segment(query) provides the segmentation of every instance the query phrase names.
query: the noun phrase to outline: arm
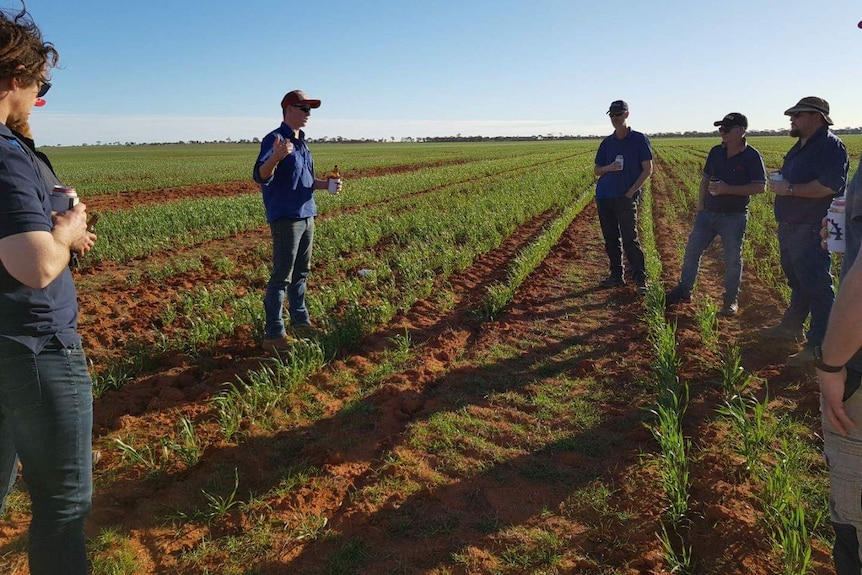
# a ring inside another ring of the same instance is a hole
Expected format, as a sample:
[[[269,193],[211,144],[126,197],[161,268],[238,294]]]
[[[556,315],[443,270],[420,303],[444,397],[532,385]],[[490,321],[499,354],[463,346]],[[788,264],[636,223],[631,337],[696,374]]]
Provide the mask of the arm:
[[[69,264],[71,252],[85,253],[91,249],[96,238],[95,234],[87,231],[85,204],[78,204],[72,210],[54,216],[54,227],[52,231],[36,231],[19,233],[0,239],[0,261],[12,277],[21,283],[34,289],[44,289],[60,275]]]
[[[702,175],[701,181],[699,187],[697,206],[697,211],[703,210],[705,205],[705,199],[709,189],[709,177],[706,175]]]
[[[770,189],[778,196],[789,196],[807,198],[818,198],[834,196],[837,192],[831,188],[823,185],[817,180],[801,184],[791,184],[786,181],[776,181],[770,180],[769,185]]]
[[[283,138],[280,133],[275,135],[271,151],[263,162],[259,164],[257,172],[260,179],[261,183],[266,182],[272,178],[279,163],[286,157],[293,152],[293,145],[291,141]]]
[[[713,195],[724,195],[747,196],[751,196],[764,193],[766,189],[766,182],[752,182],[748,184],[740,185],[731,185],[722,181],[712,184],[710,192]]]
[[[824,364],[837,366],[845,365],[849,360],[862,346],[862,270],[862,258],[858,258],[842,282],[830,315],[827,331],[821,347]],[[843,407],[843,396],[846,379],[846,369],[836,373],[828,373],[818,369],[816,371],[822,396],[824,400],[823,414],[839,432],[846,435],[846,429],[855,429],[855,424],[846,414]]]
[[[650,176],[653,169],[653,161],[651,160],[646,160],[641,163],[642,171],[639,177],[625,195],[629,198],[632,198],[635,194],[643,185]]]

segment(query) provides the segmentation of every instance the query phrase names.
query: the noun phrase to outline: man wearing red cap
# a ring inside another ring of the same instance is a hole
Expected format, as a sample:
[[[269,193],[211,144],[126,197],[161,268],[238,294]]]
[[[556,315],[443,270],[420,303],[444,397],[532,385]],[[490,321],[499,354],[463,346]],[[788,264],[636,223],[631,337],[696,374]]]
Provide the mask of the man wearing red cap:
[[[806,97],[784,112],[790,119],[790,135],[799,139],[786,155],[781,170],[782,180],[770,179],[769,188],[775,194],[774,211],[777,222],[781,264],[791,290],[790,303],[779,324],[761,330],[765,338],[792,341],[807,340],[799,352],[788,357],[787,366],[800,367],[810,366],[814,359],[814,350],[823,340],[834,297],[830,254],[822,250],[820,234],[821,223],[834,197],[842,195],[846,187],[849,159],[844,144],[829,128],[832,123],[828,102],[818,97]],[[803,325],[809,314],[811,318],[808,333],[803,335]]]
[[[273,267],[264,299],[265,325],[263,345],[266,350],[286,349],[292,340],[287,333],[283,316],[284,298],[288,301],[291,328],[301,332],[312,328],[306,302],[306,283],[310,265],[314,233],[314,218],[317,212],[313,191],[328,188],[328,180],[315,178],[312,155],[307,145],[303,128],[307,123],[312,109],[318,108],[322,101],[310,98],[302,90],[293,90],[285,95],[281,102],[283,123],[263,138],[259,154],[253,170],[253,177],[261,186],[267,221],[271,229],[273,248]]]

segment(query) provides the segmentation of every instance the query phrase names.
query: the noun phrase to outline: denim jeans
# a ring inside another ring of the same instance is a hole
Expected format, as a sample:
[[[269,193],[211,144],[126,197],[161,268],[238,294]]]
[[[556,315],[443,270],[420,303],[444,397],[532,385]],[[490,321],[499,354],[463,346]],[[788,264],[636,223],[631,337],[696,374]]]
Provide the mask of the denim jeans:
[[[747,213],[720,213],[702,210],[697,215],[686,248],[679,287],[687,293],[692,291],[697,276],[702,255],[716,237],[721,236],[725,265],[724,290],[724,302],[728,304],[736,302],[739,291],[743,265],[742,256],[742,248],[747,222]]]
[[[830,252],[821,249],[820,224],[788,224],[779,222],[778,230],[781,264],[791,290],[791,300],[782,320],[783,325],[796,329],[801,328],[810,312],[811,319],[807,338],[811,346],[819,345],[825,335],[828,319],[834,299],[833,283],[830,271],[831,263]]]
[[[78,346],[68,349],[54,339],[37,355],[16,342],[0,337],[0,431],[3,435],[0,444],[5,445],[8,434],[22,464],[23,478],[27,485],[32,504],[32,517],[29,534],[29,564],[32,575],[66,574],[71,575],[86,574],[88,570],[83,523],[91,508],[92,486],[92,384],[83,350]]]
[[[273,246],[273,267],[264,298],[265,322],[265,339],[273,339],[283,336],[286,332],[283,316],[283,306],[287,295],[291,325],[308,325],[310,321],[305,299],[306,293],[306,282],[310,267],[314,230],[314,217],[300,219],[282,218],[270,224]]]
[[[607,255],[609,259],[610,273],[616,276],[623,277],[623,268],[622,254],[624,250],[631,269],[632,278],[637,282],[645,281],[646,275],[644,254],[639,243],[637,224],[637,210],[638,200],[623,196],[615,198],[596,198],[597,208]]]

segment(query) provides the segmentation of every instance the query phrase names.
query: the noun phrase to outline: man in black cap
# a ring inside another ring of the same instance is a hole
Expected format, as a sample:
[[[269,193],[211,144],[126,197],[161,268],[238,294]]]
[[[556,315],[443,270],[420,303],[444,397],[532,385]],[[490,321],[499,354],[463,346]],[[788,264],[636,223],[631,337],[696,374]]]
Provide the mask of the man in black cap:
[[[261,185],[267,221],[270,225],[273,245],[273,267],[264,299],[265,319],[263,347],[269,350],[282,350],[288,348],[292,341],[286,330],[283,315],[284,300],[288,300],[291,329],[307,333],[312,327],[306,303],[306,280],[309,272],[314,233],[314,217],[317,213],[313,191],[328,188],[328,180],[315,178],[312,155],[306,143],[304,130],[312,110],[320,106],[321,100],[309,98],[301,89],[287,92],[281,102],[283,121],[280,126],[265,136],[261,142],[260,152],[253,170],[253,179]]]
[[[792,341],[804,341],[803,324],[810,313],[811,318],[807,341],[800,351],[787,358],[787,366],[802,367],[810,365],[814,359],[814,348],[822,343],[834,297],[830,254],[821,249],[820,227],[833,198],[842,195],[845,189],[849,165],[849,159],[844,144],[829,128],[832,123],[828,102],[818,97],[805,97],[785,112],[791,123],[790,135],[799,139],[784,158],[780,180],[770,178],[769,188],[775,194],[774,211],[777,222],[781,264],[791,290],[790,303],[779,324],[764,329],[761,334],[767,338]]]
[[[631,274],[640,294],[646,293],[647,281],[644,255],[639,243],[637,225],[637,207],[642,187],[651,174],[653,154],[648,138],[642,133],[632,130],[627,124],[629,109],[627,102],[619,100],[612,102],[608,111],[615,132],[604,139],[600,145],[596,155],[594,174],[599,177],[596,187],[596,201],[606,252],[609,259],[610,275],[599,283],[599,287],[608,288],[624,285],[623,249],[631,269]]]
[[[742,246],[748,218],[748,207],[751,196],[765,192],[766,176],[761,154],[746,142],[747,119],[742,113],[731,113],[713,124],[718,127],[722,143],[712,148],[706,161],[700,184],[696,218],[686,248],[680,281],[676,287],[666,294],[666,303],[670,305],[690,300],[702,255],[717,235],[721,237],[724,252],[725,270],[723,306],[720,312],[723,316],[732,316],[738,312],[738,297],[742,272]]]

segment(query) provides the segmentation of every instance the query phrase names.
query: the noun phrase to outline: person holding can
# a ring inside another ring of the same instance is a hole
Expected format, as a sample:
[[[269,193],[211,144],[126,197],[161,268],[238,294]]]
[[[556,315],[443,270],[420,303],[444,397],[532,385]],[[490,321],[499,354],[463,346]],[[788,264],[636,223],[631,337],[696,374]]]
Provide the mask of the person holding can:
[[[702,255],[716,237],[721,236],[725,266],[723,306],[719,313],[726,317],[736,314],[743,266],[742,247],[748,219],[748,208],[751,196],[765,192],[766,174],[761,154],[746,142],[748,120],[742,113],[733,112],[716,122],[723,143],[712,148],[707,158],[700,183],[695,222],[686,247],[680,280],[676,287],[666,294],[666,304],[671,305],[690,300],[697,276]]]
[[[42,40],[41,32],[24,9],[19,14],[0,13],[0,100],[0,190],[0,295],[0,443],[9,443],[18,456],[33,505],[28,547],[30,574],[87,574],[88,566],[83,526],[92,504],[92,384],[77,328],[77,297],[69,265],[71,252],[83,254],[91,249],[97,237],[87,231],[86,206],[81,203],[61,215],[52,212],[49,196],[51,190],[42,175],[36,155],[6,127],[26,120],[36,101],[51,87],[46,75],[59,59],[55,46]]]
[[[610,275],[598,283],[601,288],[609,288],[625,285],[623,250],[630,267],[630,272],[640,294],[645,294],[647,287],[647,278],[644,255],[639,242],[637,224],[637,209],[642,187],[650,176],[653,168],[653,154],[647,136],[630,128],[627,123],[630,108],[624,100],[613,101],[607,111],[615,132],[602,141],[596,154],[594,172],[598,179],[596,187],[596,202],[606,253],[609,259]]]
[[[814,350],[823,340],[834,297],[830,254],[821,249],[820,227],[833,198],[844,193],[848,175],[849,159],[844,144],[829,128],[832,123],[828,101],[818,97],[806,97],[784,112],[790,119],[790,135],[799,139],[786,155],[781,170],[783,180],[769,179],[769,189],[775,194],[774,211],[777,222],[781,264],[791,290],[790,303],[779,323],[761,330],[762,336],[769,339],[798,342],[808,339],[798,352],[789,356],[786,362],[788,366],[799,367],[810,366],[814,359]],[[809,314],[811,318],[808,333],[803,335],[803,325]]]
[[[289,348],[292,339],[287,333],[283,316],[283,305],[287,298],[292,331],[307,334],[313,329],[306,303],[306,284],[310,268],[314,231],[314,218],[317,212],[314,196],[314,190],[328,190],[329,179],[317,179],[314,175],[313,160],[302,129],[307,123],[312,110],[322,105],[320,99],[311,99],[301,89],[286,93],[281,102],[282,124],[263,138],[258,156],[253,169],[253,177],[261,186],[267,221],[271,230],[273,250],[273,266],[264,298],[265,321],[263,347],[269,351]],[[340,177],[334,191],[341,193]]]

